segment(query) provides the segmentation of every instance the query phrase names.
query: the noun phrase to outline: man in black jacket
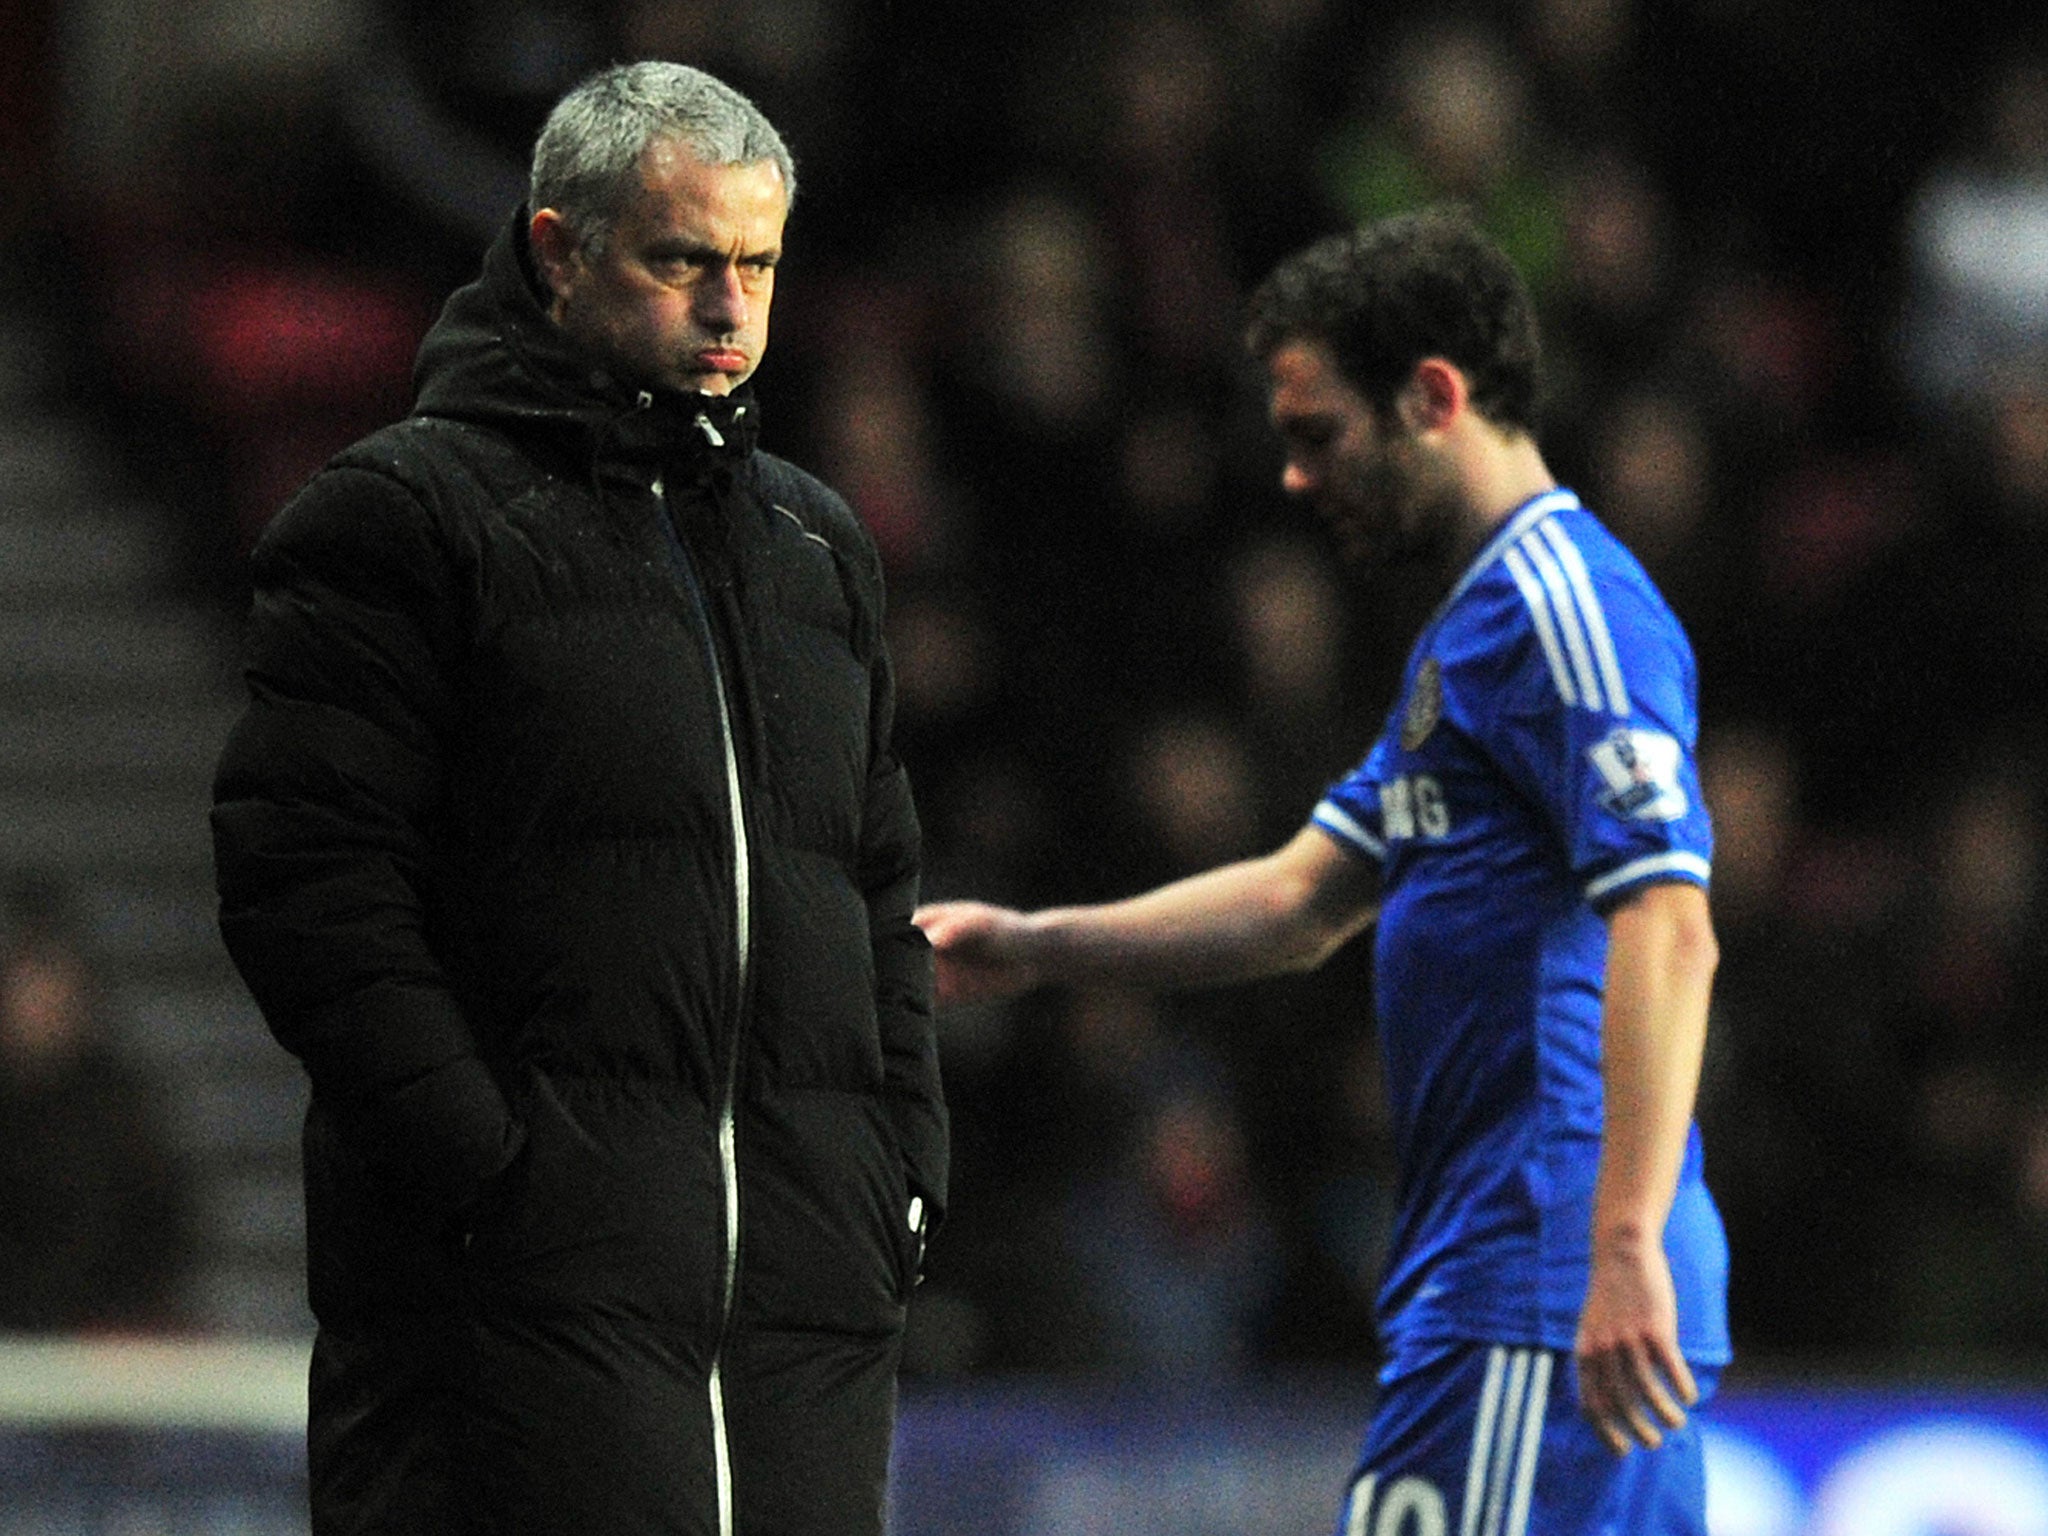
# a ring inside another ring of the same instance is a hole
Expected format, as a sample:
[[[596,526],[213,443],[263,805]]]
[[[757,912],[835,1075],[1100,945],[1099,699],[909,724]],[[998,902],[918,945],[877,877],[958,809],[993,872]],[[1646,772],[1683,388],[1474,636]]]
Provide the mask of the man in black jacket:
[[[219,765],[213,818],[224,939],[274,1033],[304,1063],[313,1089],[305,1145],[310,1300],[319,1325],[311,1370],[310,1471],[315,1532],[880,1533],[904,1306],[946,1193],[947,1135],[930,1014],[930,953],[913,922],[920,843],[907,781],[890,747],[892,692],[875,549],[839,496],[757,447],[750,378],[760,359],[795,169],[776,132],[749,102],[701,71],[652,62],[604,71],[558,103],[536,145],[531,195],[422,345],[415,414],[338,454],[282,512],[256,548],[247,705]]]

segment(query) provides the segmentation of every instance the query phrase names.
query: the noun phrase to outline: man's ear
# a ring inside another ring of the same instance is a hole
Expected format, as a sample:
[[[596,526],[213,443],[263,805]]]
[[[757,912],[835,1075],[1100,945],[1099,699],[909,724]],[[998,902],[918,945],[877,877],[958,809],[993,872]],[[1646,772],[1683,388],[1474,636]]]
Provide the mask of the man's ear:
[[[537,268],[556,300],[560,300],[573,284],[581,247],[572,228],[557,210],[544,208],[533,213],[528,230],[529,245]]]
[[[1469,385],[1461,369],[1447,359],[1428,355],[1420,360],[1396,402],[1411,429],[1421,431],[1441,429],[1463,412],[1469,404]]]

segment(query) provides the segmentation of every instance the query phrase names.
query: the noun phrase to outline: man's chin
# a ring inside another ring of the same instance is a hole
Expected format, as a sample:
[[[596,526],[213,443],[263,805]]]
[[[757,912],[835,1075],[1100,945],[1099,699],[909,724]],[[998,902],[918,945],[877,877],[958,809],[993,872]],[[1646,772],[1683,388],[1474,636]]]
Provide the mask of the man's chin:
[[[751,374],[751,368],[744,373],[720,370],[686,371],[682,369],[673,369],[662,372],[660,382],[663,387],[685,394],[723,396],[733,393]]]

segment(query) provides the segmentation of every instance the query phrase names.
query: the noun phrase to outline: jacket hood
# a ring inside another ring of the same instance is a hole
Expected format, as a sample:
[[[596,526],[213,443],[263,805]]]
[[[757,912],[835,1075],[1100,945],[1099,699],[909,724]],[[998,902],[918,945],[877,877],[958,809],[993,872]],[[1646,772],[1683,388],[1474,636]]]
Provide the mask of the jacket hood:
[[[674,463],[679,456],[734,463],[752,451],[758,438],[759,409],[748,386],[721,397],[640,386],[622,379],[546,314],[543,285],[526,246],[526,211],[519,208],[485,253],[480,276],[451,295],[420,347],[414,369],[415,411],[554,439],[586,459]]]

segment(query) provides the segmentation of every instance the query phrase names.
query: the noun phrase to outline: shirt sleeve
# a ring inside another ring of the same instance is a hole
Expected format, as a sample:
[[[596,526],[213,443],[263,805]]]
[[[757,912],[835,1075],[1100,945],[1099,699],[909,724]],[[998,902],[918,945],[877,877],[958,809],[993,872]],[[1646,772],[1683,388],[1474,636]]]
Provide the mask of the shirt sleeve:
[[[1550,820],[1588,902],[1604,910],[1638,885],[1669,879],[1708,884],[1713,832],[1698,782],[1696,670],[1688,641],[1674,616],[1638,570],[1590,565],[1570,536],[1554,522],[1506,553],[1501,565],[1513,584],[1498,697],[1502,700],[1486,745],[1505,774]]]
[[[1378,785],[1378,763],[1383,751],[1377,745],[1362,763],[1348,775],[1331,785],[1312,813],[1311,821],[1349,853],[1383,862],[1387,851],[1383,831]]]

